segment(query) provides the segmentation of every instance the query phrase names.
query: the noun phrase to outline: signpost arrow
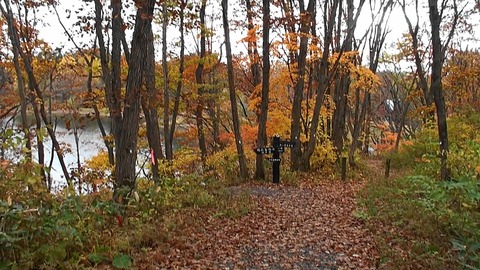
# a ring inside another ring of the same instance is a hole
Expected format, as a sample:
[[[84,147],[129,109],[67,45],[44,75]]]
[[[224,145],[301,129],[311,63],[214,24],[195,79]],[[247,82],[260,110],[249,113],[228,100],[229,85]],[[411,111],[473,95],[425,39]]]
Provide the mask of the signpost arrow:
[[[295,146],[295,142],[285,141],[280,141],[279,146],[280,147],[284,147],[293,148]]]
[[[270,154],[274,152],[275,151],[274,147],[266,147],[262,148],[254,148],[255,153],[260,154]]]

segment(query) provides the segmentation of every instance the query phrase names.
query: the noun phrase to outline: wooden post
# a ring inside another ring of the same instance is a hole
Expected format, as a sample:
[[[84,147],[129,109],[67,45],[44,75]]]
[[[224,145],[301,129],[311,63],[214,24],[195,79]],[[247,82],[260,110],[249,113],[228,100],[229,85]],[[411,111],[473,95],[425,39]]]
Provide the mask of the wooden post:
[[[280,137],[278,136],[274,136],[272,141],[272,145],[274,149],[273,151],[272,166],[272,173],[273,183],[277,183],[276,184],[280,183],[280,161],[281,163],[280,156],[279,146],[280,144]]]
[[[281,161],[280,154],[285,152],[285,147],[291,148],[295,146],[295,142],[287,141],[281,141],[279,135],[274,135],[272,141],[272,147],[254,148],[255,153],[264,155],[265,154],[273,154],[272,158],[266,159],[272,162],[272,173],[273,183],[280,183],[280,165]]]
[[[342,168],[341,173],[342,181],[346,181],[346,177],[347,165],[346,167],[347,163],[347,159],[346,157],[342,157],[341,162]]]
[[[386,163],[385,174],[385,178],[387,178],[388,180],[390,172],[391,159],[389,158],[387,158]]]

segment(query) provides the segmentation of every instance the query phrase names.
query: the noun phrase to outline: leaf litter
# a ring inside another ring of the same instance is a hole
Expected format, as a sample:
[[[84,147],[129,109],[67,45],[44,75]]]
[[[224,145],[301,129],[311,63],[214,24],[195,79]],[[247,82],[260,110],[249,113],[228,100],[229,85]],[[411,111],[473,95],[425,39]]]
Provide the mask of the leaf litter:
[[[356,218],[354,214],[357,209],[356,194],[363,186],[363,181],[347,183],[336,181],[315,182],[311,179],[296,186],[291,186],[262,183],[250,183],[232,188],[230,192],[235,196],[248,191],[252,204],[247,214],[237,218],[217,217],[211,212],[205,211],[192,214],[188,221],[172,235],[168,243],[145,254],[137,260],[136,265],[141,269],[293,269],[376,269],[376,264],[379,260],[372,233],[368,230],[362,220]]]

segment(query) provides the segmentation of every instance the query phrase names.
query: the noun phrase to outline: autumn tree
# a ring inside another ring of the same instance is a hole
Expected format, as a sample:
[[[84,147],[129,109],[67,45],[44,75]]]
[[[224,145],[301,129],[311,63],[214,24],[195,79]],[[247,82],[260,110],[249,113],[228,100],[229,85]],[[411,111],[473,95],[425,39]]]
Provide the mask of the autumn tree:
[[[170,148],[174,149],[173,148],[173,140],[176,128],[179,111],[181,96],[183,85],[183,81],[185,66],[185,34],[184,36],[185,28],[185,14],[188,7],[188,1],[182,0],[180,4],[179,19],[180,44],[179,69],[176,88],[175,90],[173,112],[172,110],[172,115],[169,137],[168,142],[166,139],[166,143],[171,143]]]
[[[393,0],[388,0],[384,1],[370,1],[369,3],[372,22],[366,35],[368,38],[368,45],[369,69],[362,72],[362,67],[357,75],[357,85],[355,88],[355,107],[353,115],[353,129],[351,133],[352,140],[349,149],[348,158],[350,166],[354,166],[355,164],[354,154],[357,149],[361,131],[368,128],[369,123],[365,123],[366,116],[371,105],[371,92],[375,90],[376,86],[375,84],[376,78],[372,75],[376,74],[378,65],[388,31],[387,25],[389,21],[388,18],[393,6]],[[363,90],[363,101],[360,100],[361,94],[361,90]],[[369,76],[371,80],[367,79]]]
[[[336,79],[332,95],[335,106],[334,107],[334,112],[332,118],[332,132],[331,137],[333,144],[337,150],[337,155],[340,155],[344,147],[344,140],[346,131],[345,128],[348,107],[347,106],[351,80],[350,75],[347,71]],[[354,46],[354,34],[357,26],[357,22],[364,4],[365,0],[358,1],[358,6],[355,6],[354,0],[347,0],[345,8],[341,3],[339,6],[339,18],[341,18],[342,14],[346,13],[346,26],[345,35],[342,42],[341,42],[343,35],[341,34],[345,31],[341,28],[341,21],[337,21],[335,44],[335,51],[341,55],[344,52],[350,52],[355,49]],[[353,61],[357,61],[356,59],[352,59]]]
[[[240,128],[240,121],[238,113],[236,96],[235,89],[235,82],[233,64],[231,48],[230,35],[229,25],[228,18],[228,0],[222,0],[222,9],[223,25],[225,36],[226,55],[227,59],[228,73],[228,84],[231,107],[233,126],[235,137],[235,143],[236,145],[239,164],[240,174],[241,179],[248,179],[248,170],[245,156]]]
[[[300,160],[297,164],[292,163],[292,170],[308,171],[310,167],[310,159],[314,151],[317,144],[317,131],[319,126],[321,110],[327,90],[329,89],[337,70],[340,58],[337,55],[331,64],[331,47],[334,40],[333,35],[335,24],[337,20],[337,13],[339,6],[339,1],[333,1],[325,1],[322,6],[323,16],[323,34],[321,39],[319,53],[314,55],[312,60],[313,66],[312,73],[313,87],[312,91],[315,95],[313,99],[313,112],[311,117],[307,122],[311,123],[305,129],[305,134],[309,134],[305,141],[296,145],[292,150],[292,161],[296,159]],[[299,147],[303,147],[303,152],[295,152],[300,150],[295,150]],[[301,153],[300,157],[296,156]]]
[[[89,103],[94,112],[94,117],[99,128],[105,146],[107,150],[110,165],[114,165],[115,161],[114,156],[114,147],[112,142],[109,138],[105,126],[101,120],[100,111],[95,95],[92,83],[94,74],[93,71],[93,65],[95,60],[97,59],[95,53],[94,53],[97,47],[97,39],[95,39],[92,49],[89,54],[78,44],[72,34],[65,25],[62,20],[59,14],[55,3],[51,3],[51,7],[52,7],[56,15],[57,19],[66,35],[73,44],[79,55],[83,58],[88,68],[88,72],[86,84],[88,96]]]
[[[167,60],[167,29],[169,22],[169,13],[167,9],[167,1],[163,1],[162,6],[162,60],[163,82],[164,91],[163,94],[164,103],[163,122],[164,133],[165,147],[165,155],[167,160],[172,160],[173,156],[172,141],[174,137],[170,137],[170,125],[169,121],[170,115],[169,111],[170,101],[170,93],[168,79],[168,72],[169,72]]]
[[[304,98],[305,76],[307,66],[307,53],[309,41],[309,35],[312,25],[316,25],[311,22],[315,19],[315,15],[314,11],[316,3],[314,0],[309,0],[308,5],[306,8],[303,0],[300,3],[300,41],[298,57],[296,57],[296,78],[294,88],[294,95],[291,116],[291,140],[297,142],[300,140],[301,126],[301,121],[302,103]],[[297,169],[301,167],[301,158],[302,152],[300,143],[297,143],[291,152],[292,168]]]
[[[429,0],[429,17],[431,25],[432,58],[431,81],[430,88],[430,92],[434,100],[436,111],[438,130],[438,134],[440,143],[439,147],[441,163],[441,179],[444,180],[448,179],[450,175],[447,164],[447,159],[449,148],[447,124],[447,118],[445,102],[443,91],[442,78],[442,72],[445,54],[455,30],[457,24],[459,13],[456,0],[453,0],[453,20],[450,32],[447,37],[445,43],[442,43],[441,36],[441,22],[445,19],[441,17],[444,14],[446,6],[442,3],[439,9],[437,0]]]
[[[467,6],[467,3],[459,8],[457,0],[447,1],[443,1],[439,4],[437,0],[428,0],[428,10],[430,26],[429,32],[431,33],[429,39],[431,46],[431,58],[427,62],[431,65],[429,82],[423,67],[423,63],[419,53],[421,49],[419,46],[419,7],[418,2],[415,3],[416,19],[416,26],[413,25],[406,11],[407,4],[403,1],[399,2],[402,8],[412,42],[412,49],[419,78],[419,84],[423,91],[427,107],[433,103],[435,107],[435,112],[438,129],[440,158],[441,162],[441,178],[445,180],[449,177],[449,172],[447,164],[447,158],[449,146],[448,142],[447,117],[442,80],[442,72],[447,50],[458,26],[462,14]]]
[[[257,40],[257,32],[258,26],[257,28],[254,22],[254,13],[255,15],[254,6],[257,5],[255,1],[250,0],[246,0],[245,3],[246,8],[247,24],[247,30],[248,30],[246,39],[247,45],[247,53],[248,55],[251,74],[251,81],[252,93],[261,83],[262,78],[261,75],[260,56],[259,56]]]
[[[428,80],[427,75],[425,64],[425,50],[423,50],[420,30],[420,13],[419,9],[420,7],[418,1],[415,2],[415,26],[412,21],[412,20],[409,16],[409,12],[406,11],[408,6],[406,0],[398,1],[398,2],[403,12],[404,17],[408,27],[409,38],[411,39],[411,50],[408,51],[413,54],[414,62],[417,70],[419,81],[419,86],[422,90],[423,94],[425,110],[425,115],[431,116],[433,112],[431,108],[433,104],[433,98],[429,90]]]
[[[473,111],[480,111],[480,53],[478,50],[453,48],[449,50],[449,55],[443,69],[444,73],[444,84],[447,109],[449,112],[457,114],[467,114]]]
[[[23,7],[24,15],[24,20],[25,24],[20,23],[14,16],[9,0],[4,0],[4,5],[0,4],[0,10],[7,23],[8,29],[8,34],[14,51],[16,62],[16,69],[20,71],[20,61],[23,61],[23,67],[27,75],[28,81],[28,87],[35,118],[37,135],[37,144],[39,148],[38,152],[39,156],[38,164],[44,165],[44,157],[41,132],[42,124],[44,124],[60,163],[63,174],[69,186],[72,185],[70,176],[65,163],[60,145],[56,137],[51,120],[47,115],[45,105],[46,103],[43,97],[43,93],[40,88],[36,77],[34,71],[32,63],[32,44],[22,44],[22,40],[26,42],[32,42],[32,38],[36,38],[29,35],[35,33],[34,29],[30,26],[28,19],[28,13],[29,9],[38,7],[41,3],[32,2],[18,3],[18,8],[19,12]],[[42,166],[41,173],[46,183],[46,177]],[[17,71],[17,78],[22,77]],[[23,78],[18,80],[21,84]],[[24,130],[28,127],[24,126]],[[20,89],[18,90],[24,92]]]
[[[159,160],[164,159],[164,156],[161,143],[161,136],[158,113],[158,92],[156,87],[155,58],[154,35],[151,26],[144,28],[145,40],[141,42],[146,42],[146,50],[145,54],[143,79],[145,83],[146,88],[141,97],[141,103],[142,109],[145,119],[148,144],[150,148],[151,161],[151,170],[154,181],[158,182],[160,181]],[[164,122],[168,127],[168,104],[166,102],[167,107],[164,109],[167,113],[164,113]],[[129,67],[134,60],[131,59],[129,61]],[[165,145],[170,142],[167,141],[167,137],[165,137]],[[170,134],[164,133],[164,137]],[[154,16],[147,13],[148,16]]]
[[[199,57],[199,61],[195,73],[195,77],[197,85],[197,94],[198,98],[195,112],[197,132],[198,138],[198,142],[201,154],[202,161],[205,162],[207,155],[207,148],[205,139],[204,124],[203,114],[204,106],[204,98],[205,88],[203,75],[204,71],[204,63],[206,55],[206,38],[207,32],[205,20],[206,14],[206,6],[207,2],[206,0],[202,0],[199,11],[200,29],[200,40]]]
[[[118,144],[116,148],[117,158],[117,162],[115,168],[116,186],[117,190],[124,188],[128,191],[134,188],[136,177],[137,143],[140,115],[140,105],[142,84],[144,76],[146,73],[144,64],[147,60],[149,43],[148,36],[151,31],[154,7],[156,2],[152,0],[147,0],[137,7],[137,12],[132,41],[130,57],[124,102],[123,116],[118,139]]]
[[[265,147],[267,138],[266,129],[268,113],[269,94],[270,72],[270,42],[269,38],[270,30],[270,2],[267,0],[263,0],[263,32],[262,59],[262,83],[261,100],[260,111],[258,119],[257,148]],[[263,156],[260,154],[256,154],[256,165],[255,178],[260,179],[265,179],[265,170],[263,162]]]

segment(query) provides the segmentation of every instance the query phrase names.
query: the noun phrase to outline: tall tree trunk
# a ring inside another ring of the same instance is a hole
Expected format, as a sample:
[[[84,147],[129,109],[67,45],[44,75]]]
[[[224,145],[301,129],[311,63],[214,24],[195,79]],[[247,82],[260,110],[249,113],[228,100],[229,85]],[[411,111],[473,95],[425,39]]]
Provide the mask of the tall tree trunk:
[[[174,108],[173,108],[171,124],[170,133],[169,135],[172,151],[173,149],[173,141],[176,128],[176,123],[179,110],[181,95],[183,84],[184,65],[185,59],[185,50],[184,27],[184,9],[187,3],[186,0],[181,3],[182,7],[179,15],[180,19],[179,32],[180,30],[180,51],[179,76],[176,89],[175,96]],[[173,150],[172,154],[173,157]]]
[[[121,48],[122,44],[121,42],[123,33],[122,24],[122,0],[111,0],[112,16],[112,39],[111,62],[110,64],[111,68],[111,88],[110,112],[113,118],[112,121],[112,126],[116,147],[119,147],[119,137],[122,136],[122,118],[121,91],[122,87],[121,72]]]
[[[231,49],[230,36],[229,26],[228,19],[228,0],[222,0],[223,25],[225,37],[226,53],[227,61],[228,75],[229,95],[230,99],[232,116],[234,132],[240,170],[240,176],[243,180],[248,178],[248,170],[242,140],[240,128],[240,122],[238,112],[235,89],[234,75],[232,55]]]
[[[350,75],[348,72],[338,78],[335,87],[334,99],[335,107],[333,118],[332,138],[333,144],[337,151],[337,156],[340,156],[343,150],[345,134],[345,128],[348,105],[348,97],[350,85]],[[347,0],[347,19],[346,23],[347,27],[347,33],[343,44],[340,48],[339,42],[337,45],[337,51],[348,52],[353,50],[353,34],[356,27],[356,22],[354,19],[354,7],[353,0]],[[340,7],[339,14],[344,13]]]
[[[311,28],[311,23],[314,13],[314,9],[316,2],[315,0],[310,0],[306,11],[302,0],[300,2],[300,18],[301,22],[300,31],[300,43],[297,67],[297,74],[294,89],[294,98],[292,106],[291,119],[291,141],[297,142],[291,151],[291,170],[298,170],[300,167],[302,152],[302,146],[300,142],[302,102],[304,94],[305,80],[306,66],[307,62],[306,59],[308,48],[309,35],[308,34]]]
[[[245,0],[246,7],[247,21],[247,28],[249,32],[250,36],[247,43],[247,51],[249,59],[250,66],[250,70],[252,75],[252,88],[251,93],[254,93],[257,86],[261,84],[262,80],[261,74],[260,59],[259,52],[258,54],[257,38],[254,25],[253,17],[253,13],[251,0]],[[257,114],[257,119],[259,116]]]
[[[374,73],[376,73],[379,60],[381,56],[381,51],[387,35],[388,33],[386,25],[389,22],[384,22],[388,12],[393,4],[391,0],[381,1],[379,11],[380,17],[374,28],[375,20],[372,18],[372,25],[373,30],[370,34],[369,45],[370,70]],[[348,158],[350,166],[355,166],[354,154],[358,147],[358,144],[362,129],[366,125],[370,124],[365,122],[366,115],[368,111],[368,107],[371,102],[371,95],[369,91],[366,91],[364,99],[360,111],[360,116],[355,112],[355,117],[354,128],[352,134],[352,142],[349,149]],[[356,102],[360,102],[358,98]],[[371,10],[371,11],[373,15],[373,10]]]
[[[172,160],[173,156],[172,144],[170,134],[169,112],[170,104],[170,99],[169,84],[168,75],[167,50],[167,30],[168,22],[167,1],[164,1],[162,8],[162,14],[163,18],[162,23],[162,67],[163,73],[164,95],[164,108],[163,117],[164,129],[165,151],[165,155],[167,160]]]
[[[27,109],[28,101],[27,97],[25,93],[25,84],[20,65],[19,53],[15,45],[13,48],[14,59],[13,57],[17,81],[17,89],[20,99],[21,105],[20,109],[21,115],[21,119],[22,131],[24,132],[24,136],[26,141],[26,147],[27,151],[26,156],[29,161],[31,161],[32,155],[32,137],[30,131],[30,127],[28,123],[27,116]]]
[[[258,122],[257,145],[258,148],[264,147],[267,141],[266,126],[268,114],[269,93],[270,73],[270,42],[269,38],[270,26],[270,1],[266,0],[263,0],[263,46],[262,57],[263,61],[262,82],[262,87],[261,102],[260,113]],[[255,178],[260,179],[265,179],[265,170],[263,162],[263,156],[260,154],[256,154],[256,165]]]
[[[118,147],[118,138],[122,121],[121,109],[121,105],[117,89],[117,94],[114,94],[113,89],[113,83],[114,77],[110,67],[110,62],[108,56],[108,49],[105,44],[103,33],[103,28],[102,24],[103,18],[103,6],[100,0],[95,0],[95,28],[96,36],[98,41],[100,58],[102,74],[102,78],[105,85],[105,98],[109,111],[109,115],[111,122],[111,127],[110,132],[113,136],[114,147]],[[115,23],[115,32],[111,31],[113,36],[123,35],[117,31],[122,30],[118,26],[118,20]],[[116,55],[118,55],[120,49],[118,41],[114,50]],[[112,0],[112,4],[115,1],[116,6],[120,5],[120,11],[121,9],[121,2],[116,0]],[[114,13],[113,10],[111,15],[118,14],[117,9]],[[115,80],[121,79],[115,74]],[[119,87],[120,82],[117,82],[115,87]],[[115,61],[119,61],[119,56],[117,56]],[[109,158],[113,154],[109,154]],[[119,66],[119,63],[114,65]],[[115,38],[117,41],[118,37]]]
[[[355,165],[354,154],[358,147],[358,143],[360,135],[365,120],[366,112],[367,114],[368,105],[370,102],[370,94],[371,93],[367,92],[364,95],[364,100],[363,100],[361,108],[359,108],[360,111],[355,113],[354,128],[353,127],[352,138],[352,143],[351,143],[348,155],[349,166],[354,167]],[[358,98],[360,98],[360,95],[358,95]],[[359,89],[356,91],[360,91]],[[356,102],[360,103],[360,101]]]
[[[442,49],[442,45],[440,37],[440,24],[442,19],[437,6],[437,0],[429,0],[429,16],[431,24],[432,55],[433,59],[432,64],[430,94],[433,96],[436,109],[439,141],[440,141],[439,147],[441,162],[441,180],[447,180],[450,176],[447,164],[447,160],[449,148],[446,114],[445,104],[442,86],[442,67],[444,60],[444,50]]]
[[[154,38],[153,33],[150,27],[145,34],[146,35],[147,47],[145,65],[145,70],[143,75],[146,83],[146,92],[141,99],[141,103],[145,118],[147,133],[147,138],[149,146],[151,150],[152,159],[153,161],[151,165],[152,170],[152,174],[154,181],[159,182],[160,180],[160,175],[158,165],[159,160],[164,158],[161,142],[161,135],[158,116],[157,105],[157,92],[155,80],[155,59]]]
[[[326,91],[330,88],[331,82],[336,72],[339,62],[340,57],[338,57],[335,63],[330,67],[327,59],[330,57],[330,47],[333,41],[333,32],[336,19],[335,15],[341,0],[333,1],[332,5],[329,9],[329,1],[324,1],[324,10],[325,14],[323,23],[324,29],[323,49],[322,56],[319,62],[315,67],[314,72],[314,79],[316,82],[317,87],[315,91],[316,95],[315,100],[310,128],[308,141],[301,159],[299,171],[308,171],[310,167],[310,159],[315,149],[317,141],[316,135],[320,119],[320,113],[322,105],[323,104]]]
[[[422,61],[422,57],[420,54],[419,39],[418,35],[419,29],[419,6],[417,1],[415,4],[416,20],[417,22],[415,26],[413,26],[407,14],[406,5],[405,1],[401,1],[403,2],[399,2],[403,12],[404,17],[407,23],[409,33],[412,39],[412,53],[414,54],[414,58],[418,76],[419,76],[419,85],[423,92],[424,99],[425,105],[428,109],[432,106],[433,102],[433,97],[429,91],[429,88],[427,80],[427,75],[423,66]],[[430,111],[424,115],[428,117],[433,117],[432,111],[431,113]]]
[[[207,151],[204,130],[203,116],[204,104],[204,93],[205,89],[203,77],[204,65],[206,54],[206,26],[205,22],[206,10],[206,0],[202,0],[200,10],[200,26],[201,30],[200,39],[200,55],[199,62],[197,68],[195,72],[195,76],[198,90],[198,99],[195,113],[196,119],[197,131],[199,147],[201,152],[201,158],[204,165],[206,160],[207,155]]]
[[[148,43],[148,34],[151,30],[151,24],[155,2],[154,0],[145,0],[137,9],[136,20],[132,39],[130,64],[128,69],[128,73],[124,103],[123,121],[116,151],[117,161],[115,169],[115,173],[116,181],[115,185],[116,191],[114,195],[114,200],[120,201],[125,192],[129,192],[134,188],[136,177],[137,143],[139,125],[141,90],[145,66],[145,62],[150,59],[147,59]]]

